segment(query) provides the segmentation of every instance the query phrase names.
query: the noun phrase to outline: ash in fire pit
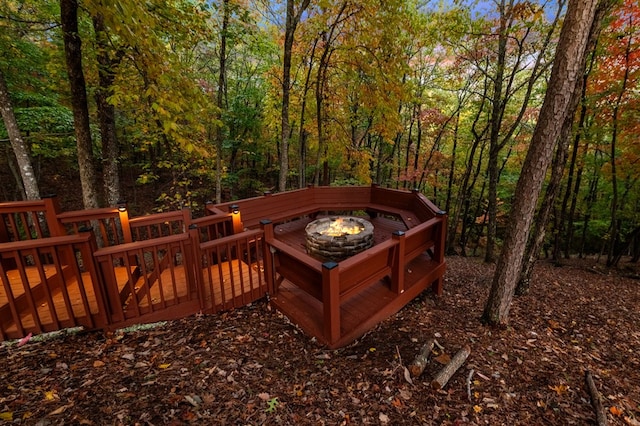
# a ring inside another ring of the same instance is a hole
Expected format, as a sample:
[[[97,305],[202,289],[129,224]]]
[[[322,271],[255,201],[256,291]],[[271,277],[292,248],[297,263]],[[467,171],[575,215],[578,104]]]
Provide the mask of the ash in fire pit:
[[[327,217],[318,219],[308,224],[305,229],[306,235],[306,243],[307,251],[310,255],[319,257],[325,259],[337,261],[345,259],[362,251],[369,248],[373,245],[373,225],[365,219],[353,217]]]

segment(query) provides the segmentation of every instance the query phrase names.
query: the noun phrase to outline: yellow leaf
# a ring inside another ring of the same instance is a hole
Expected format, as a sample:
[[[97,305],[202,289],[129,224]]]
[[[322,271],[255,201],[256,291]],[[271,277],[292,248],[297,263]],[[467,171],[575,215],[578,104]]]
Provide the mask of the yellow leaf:
[[[51,401],[59,398],[56,392],[57,391],[50,390],[52,391],[46,391],[45,394],[45,399],[49,401]]]
[[[619,408],[615,406],[611,406],[610,408],[610,412],[615,416],[621,416],[623,413],[623,411],[619,409]]]
[[[0,420],[7,421],[13,421],[13,412],[1,412],[0,415]]]
[[[549,386],[550,389],[554,391],[560,396],[568,391],[569,388],[570,387],[565,384],[562,384],[554,386]]]
[[[373,352],[372,353],[376,351],[376,348],[372,347],[370,349],[369,347],[369,352]]]
[[[166,369],[172,365],[169,363],[164,363],[166,364],[161,364],[157,367],[161,369]]]
[[[480,413],[482,411],[482,407],[478,405],[474,405],[474,407],[473,408],[475,413]]]

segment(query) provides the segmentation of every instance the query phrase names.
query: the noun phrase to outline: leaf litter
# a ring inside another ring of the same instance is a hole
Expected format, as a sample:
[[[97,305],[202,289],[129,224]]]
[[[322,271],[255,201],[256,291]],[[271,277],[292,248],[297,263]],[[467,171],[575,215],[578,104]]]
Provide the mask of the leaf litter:
[[[304,334],[264,301],[220,315],[204,315],[111,333],[89,332],[59,333],[56,338],[38,339],[36,335],[20,344],[0,343],[0,424],[14,422],[37,425],[79,424],[90,425],[114,424],[167,425],[196,424],[421,425],[489,424],[494,425],[578,425],[594,423],[595,417],[583,380],[584,370],[591,371],[602,396],[610,425],[640,425],[640,299],[639,282],[615,272],[593,275],[590,260],[574,260],[560,269],[542,261],[536,266],[530,294],[513,300],[509,326],[500,329],[483,326],[479,321],[494,268],[473,258],[449,257],[444,295],[438,298],[427,292],[348,347],[331,352]],[[443,390],[432,391],[429,382],[453,353],[468,344],[472,354]],[[406,368],[428,338],[439,339],[433,358],[419,377],[408,377]]]

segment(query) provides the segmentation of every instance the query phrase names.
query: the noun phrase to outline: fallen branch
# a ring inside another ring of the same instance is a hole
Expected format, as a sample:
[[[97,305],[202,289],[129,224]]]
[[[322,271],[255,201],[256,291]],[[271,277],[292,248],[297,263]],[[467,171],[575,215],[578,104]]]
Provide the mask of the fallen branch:
[[[412,377],[417,377],[421,375],[426,367],[430,354],[434,347],[435,343],[435,339],[429,339],[422,347],[420,352],[415,358],[408,368],[410,372]]]
[[[608,421],[606,412],[602,403],[602,398],[596,386],[592,376],[589,370],[585,370],[585,379],[590,397],[592,405],[596,413],[596,420],[598,426],[606,426]]]
[[[472,403],[471,386],[471,381],[475,371],[474,369],[471,369],[468,375],[467,380],[467,393],[469,402]]]
[[[436,390],[441,389],[446,385],[449,380],[453,375],[462,365],[470,354],[470,350],[469,346],[465,346],[464,348],[460,349],[447,365],[442,368],[437,374],[434,378],[431,383],[431,387]]]

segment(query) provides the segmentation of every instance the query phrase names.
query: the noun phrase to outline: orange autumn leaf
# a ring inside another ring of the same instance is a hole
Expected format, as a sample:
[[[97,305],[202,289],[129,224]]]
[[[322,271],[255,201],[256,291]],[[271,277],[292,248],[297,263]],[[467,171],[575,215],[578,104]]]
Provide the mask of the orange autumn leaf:
[[[619,409],[619,408],[615,406],[611,406],[609,410],[614,416],[621,416],[623,413],[623,411]]]

